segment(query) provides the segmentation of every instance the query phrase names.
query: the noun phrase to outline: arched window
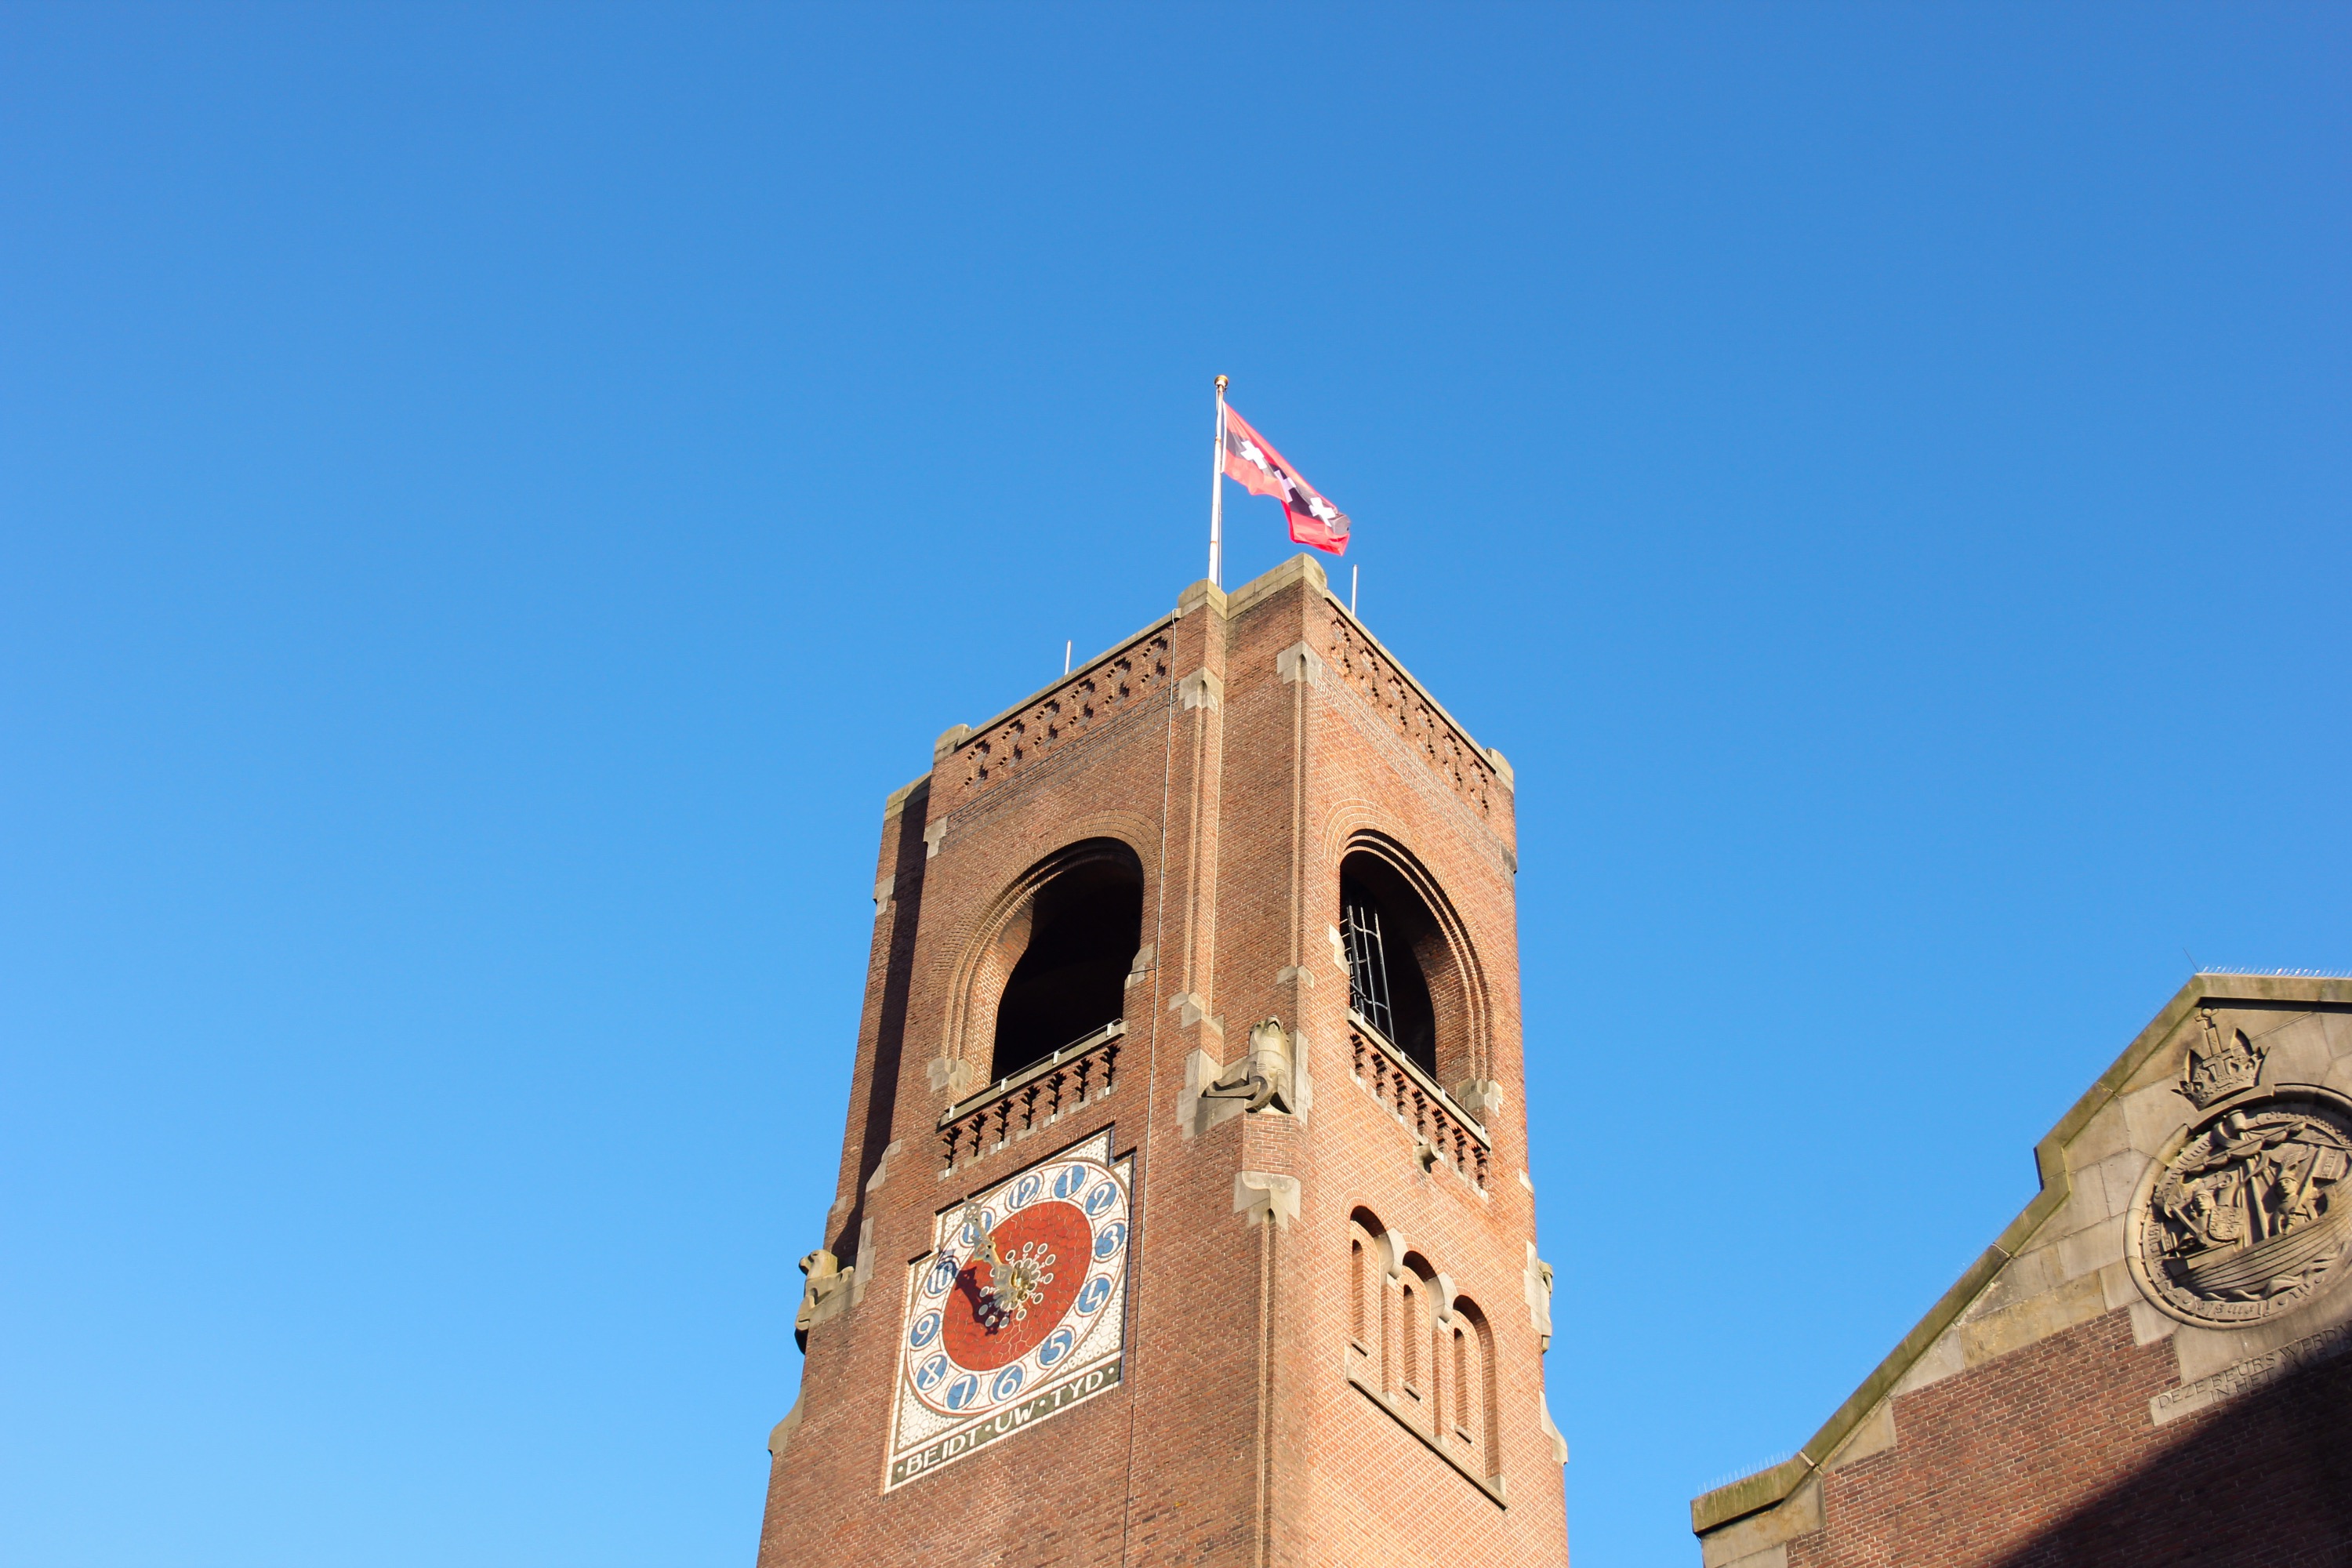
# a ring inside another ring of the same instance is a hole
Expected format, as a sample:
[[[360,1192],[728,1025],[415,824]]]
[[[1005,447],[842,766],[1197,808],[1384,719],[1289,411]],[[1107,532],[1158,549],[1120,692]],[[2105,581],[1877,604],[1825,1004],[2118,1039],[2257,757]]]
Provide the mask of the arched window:
[[[1351,1347],[1360,1356],[1370,1351],[1367,1337],[1368,1317],[1366,1294],[1370,1264],[1370,1248],[1368,1239],[1351,1225],[1349,1274],[1349,1325]]]
[[[1426,912],[1389,867],[1370,856],[1359,854],[1344,863],[1341,880],[1342,932],[1349,974],[1349,1008],[1429,1072],[1436,1073],[1434,1015],[1427,983],[1412,948]]]
[[[1468,1467],[1491,1480],[1502,1474],[1497,1416],[1498,1392],[1491,1328],[1477,1304],[1465,1297],[1454,1301],[1454,1344],[1457,1372],[1454,1384],[1453,1438],[1468,1457]]]
[[[1347,1363],[1349,1375],[1383,1390],[1388,1383],[1385,1345],[1389,1315],[1381,1222],[1366,1208],[1358,1207],[1351,1213],[1348,1226],[1349,1254],[1347,1284],[1349,1295],[1348,1309],[1349,1338]]]
[[[1346,1378],[1499,1503],[1503,1495],[1494,1335],[1483,1310],[1467,1296],[1454,1295],[1452,1278],[1439,1273],[1423,1252],[1407,1249],[1367,1208],[1353,1208],[1348,1225]]]
[[[1470,1337],[1459,1320],[1450,1332],[1453,1354],[1451,1410],[1453,1436],[1466,1444],[1475,1442],[1476,1428],[1475,1401],[1470,1395],[1474,1387],[1469,1348]]]
[[[1479,984],[1458,919],[1441,918],[1444,898],[1406,853],[1384,840],[1366,840],[1342,858],[1339,881],[1339,931],[1349,977],[1349,1010],[1447,1090],[1466,1080],[1483,1078]]]
[[[1423,1353],[1424,1287],[1418,1274],[1409,1268],[1401,1277],[1401,1389],[1407,1398],[1417,1402],[1423,1400]]]
[[[1143,876],[1139,860],[1127,846],[1109,840],[1092,840],[1064,852],[1040,870],[1031,890],[1004,921],[975,975],[973,1034],[986,1028],[991,1079],[1002,1079],[1123,1017],[1127,979],[1140,942]]]

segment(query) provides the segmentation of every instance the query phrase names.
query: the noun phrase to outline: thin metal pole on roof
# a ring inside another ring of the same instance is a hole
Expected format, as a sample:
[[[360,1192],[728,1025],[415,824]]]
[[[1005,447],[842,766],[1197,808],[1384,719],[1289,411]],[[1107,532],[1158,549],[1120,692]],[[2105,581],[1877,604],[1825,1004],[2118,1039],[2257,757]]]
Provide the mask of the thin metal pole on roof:
[[[1224,394],[1229,378],[1220,374],[1215,379],[1215,415],[1213,443],[1212,507],[1208,575],[1211,585],[1221,587],[1222,549],[1222,482],[1225,440],[1225,409]]]

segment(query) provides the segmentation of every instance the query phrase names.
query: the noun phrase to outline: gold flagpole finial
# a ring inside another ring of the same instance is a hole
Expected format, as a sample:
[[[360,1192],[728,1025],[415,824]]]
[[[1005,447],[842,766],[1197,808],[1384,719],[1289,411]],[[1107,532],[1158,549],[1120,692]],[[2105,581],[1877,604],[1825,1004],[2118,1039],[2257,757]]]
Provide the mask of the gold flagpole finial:
[[[1215,376],[1215,385],[1217,392],[1221,395],[1224,392],[1228,384],[1228,377],[1223,374]]]

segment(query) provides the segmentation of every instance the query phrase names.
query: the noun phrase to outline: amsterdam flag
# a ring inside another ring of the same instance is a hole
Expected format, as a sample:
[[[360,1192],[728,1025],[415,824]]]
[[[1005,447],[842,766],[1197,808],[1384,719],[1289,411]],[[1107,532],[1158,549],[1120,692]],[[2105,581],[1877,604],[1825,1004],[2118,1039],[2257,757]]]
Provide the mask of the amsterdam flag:
[[[1254,427],[1228,405],[1223,409],[1223,473],[1254,494],[1278,499],[1286,515],[1291,541],[1335,554],[1344,554],[1350,528],[1349,520],[1303,479]]]

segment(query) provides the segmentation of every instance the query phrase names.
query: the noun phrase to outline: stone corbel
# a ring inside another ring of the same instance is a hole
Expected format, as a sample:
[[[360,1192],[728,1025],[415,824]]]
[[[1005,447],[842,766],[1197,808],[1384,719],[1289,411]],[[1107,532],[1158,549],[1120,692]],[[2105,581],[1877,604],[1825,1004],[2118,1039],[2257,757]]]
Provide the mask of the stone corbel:
[[[880,915],[888,905],[893,896],[895,888],[895,874],[885,876],[877,880],[873,895],[877,917]]]
[[[795,1320],[795,1339],[800,1349],[805,1353],[809,1331],[818,1324],[838,1316],[849,1306],[851,1277],[841,1270],[836,1256],[822,1247],[802,1258],[799,1266],[807,1278],[802,1302]]]
[[[1236,1172],[1234,1186],[1234,1213],[1243,1215],[1247,1223],[1271,1223],[1284,1230],[1300,1213],[1300,1184],[1297,1177],[1254,1171]]]
[[[1569,1447],[1563,1434],[1559,1431],[1549,1414],[1548,1405],[1548,1395],[1539,1395],[1539,1407],[1542,1429],[1549,1440],[1554,1462],[1565,1466],[1570,1460]]]
[[[1222,709],[1223,681],[1214,672],[1203,668],[1183,677],[1178,683],[1177,689],[1181,707],[1187,710],[1203,708],[1213,712]]]
[[[937,858],[947,831],[947,823],[943,820],[930,825],[924,829],[923,837],[926,846],[926,859]]]
[[[1429,1284],[1433,1308],[1433,1320],[1438,1327],[1449,1329],[1453,1327],[1457,1292],[1450,1275],[1442,1272],[1435,1275]]]
[[[854,1265],[849,1276],[849,1287],[846,1306],[855,1307],[861,1302],[873,1271],[875,1220],[870,1213],[862,1222],[857,1249]]]
[[[1147,943],[1139,947],[1131,962],[1131,966],[1124,981],[1125,988],[1131,989],[1148,977],[1155,966],[1156,952],[1154,944]]]
[[[1466,1111],[1485,1124],[1502,1110],[1505,1101],[1505,1092],[1498,1081],[1488,1079],[1470,1079],[1453,1089],[1453,1098]]]
[[[1221,1038],[1223,1031],[1222,1020],[1207,1014],[1205,999],[1194,993],[1180,992],[1171,998],[1170,1010],[1176,1014],[1179,1028],[1190,1027],[1205,1022]]]
[[[1280,651],[1276,658],[1278,679],[1285,683],[1307,682],[1310,684],[1320,681],[1326,668],[1325,661],[1306,642],[1302,641]]]
[[[1380,1264],[1387,1279],[1392,1283],[1400,1280],[1406,1268],[1404,1260],[1409,1247],[1400,1230],[1390,1229],[1376,1238]]]
[[[1530,1313],[1531,1325],[1536,1331],[1541,1352],[1548,1352],[1554,1332],[1550,1310],[1554,1281],[1553,1267],[1538,1258],[1534,1242],[1526,1245],[1526,1266],[1523,1277],[1524,1290]]]
[[[878,1193],[885,1185],[891,1161],[902,1149],[902,1141],[894,1140],[883,1151],[877,1163],[875,1170],[865,1184],[865,1191],[869,1194]]]
[[[943,1058],[931,1060],[926,1068],[927,1079],[932,1091],[944,1094],[950,1102],[960,1100],[973,1087],[977,1074],[971,1064],[966,1061]]]
[[[1224,1072],[1222,1063],[1205,1051],[1196,1048],[1187,1055],[1177,1102],[1177,1114],[1181,1136],[1189,1139],[1204,1133],[1211,1128],[1243,1113],[1243,1102],[1234,1098],[1206,1098]]]
[[[803,1409],[805,1400],[804,1386],[785,1416],[772,1428],[768,1439],[768,1449],[772,1458],[781,1459],[793,1436],[801,1423]]]

